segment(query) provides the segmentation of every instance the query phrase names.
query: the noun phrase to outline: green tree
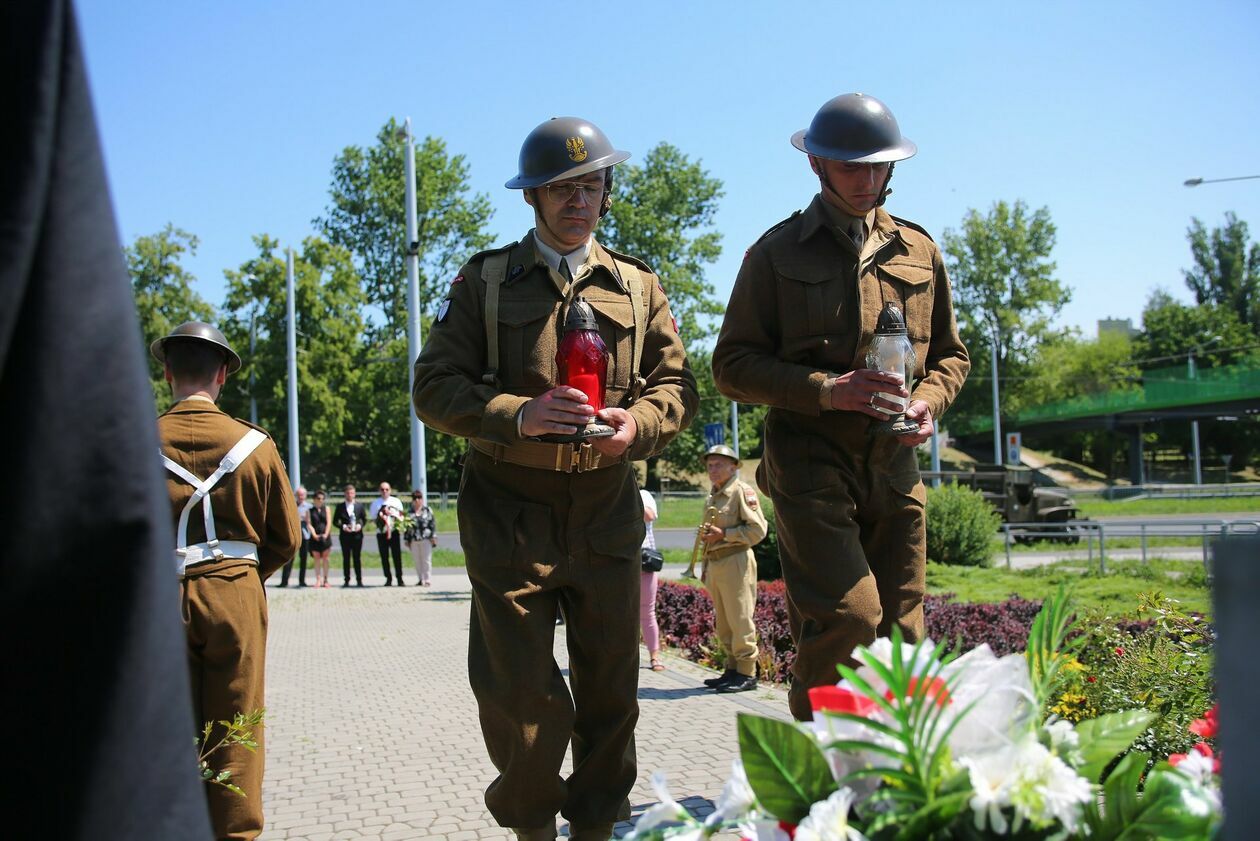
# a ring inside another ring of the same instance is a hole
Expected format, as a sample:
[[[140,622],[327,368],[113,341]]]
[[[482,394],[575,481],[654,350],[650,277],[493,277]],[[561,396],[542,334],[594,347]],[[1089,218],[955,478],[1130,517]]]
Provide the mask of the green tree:
[[[132,283],[143,336],[146,344],[169,333],[175,326],[190,320],[212,321],[215,309],[192,288],[195,278],[180,262],[185,254],[195,255],[199,240],[190,233],[168,224],[161,232],[137,238],[124,252]],[[165,384],[162,366],[149,355],[148,362],[155,402],[160,412],[170,405],[169,387]]]
[[[1047,207],[1030,213],[1022,199],[1012,205],[998,200],[985,216],[973,209],[964,217],[960,231],[946,230],[943,238],[946,264],[952,280],[960,329],[974,364],[969,387],[964,389],[950,414],[966,415],[991,413],[992,409],[988,390],[979,386],[991,377],[990,350],[996,334],[999,378],[1003,413],[1014,413],[1025,403],[1023,384],[1034,371],[1039,346],[1065,337],[1066,331],[1054,327],[1056,317],[1071,298],[1070,290],[1054,277],[1055,264],[1050,258],[1057,234]]]
[[[641,165],[623,165],[616,170],[613,205],[596,236],[613,249],[641,258],[659,275],[702,394],[701,410],[691,427],[673,442],[664,457],[674,473],[695,473],[703,446],[703,423],[728,420],[729,405],[714,388],[708,354],[703,349],[718,327],[716,319],[724,311],[720,302],[714,298],[714,286],[705,279],[705,267],[721,255],[721,234],[712,228],[723,184],[675,146],[662,142],[648,151]],[[649,463],[649,486],[656,487],[657,464]]]
[[[356,431],[356,405],[364,400],[365,378],[361,368],[364,296],[349,252],[314,236],[305,240],[299,253],[294,254],[294,270],[299,422],[302,436],[300,451],[303,482],[312,487],[337,485],[353,466],[354,447],[345,445]],[[276,240],[264,234],[253,237],[259,254],[229,273],[225,309],[233,313],[223,322],[224,333],[243,358],[243,368],[228,381],[220,400],[224,410],[239,417],[250,418],[251,373],[259,423],[272,434],[282,455],[288,454],[286,257]],[[251,353],[251,320],[255,339]]]
[[[359,444],[353,475],[361,481],[388,478],[401,487],[409,471],[410,371],[412,361],[407,354],[405,188],[405,143],[400,124],[392,118],[379,130],[374,146],[347,146],[334,160],[327,213],[313,222],[331,244],[345,248],[352,256],[371,310],[360,358],[367,384],[364,400],[356,406],[351,439]],[[459,266],[474,252],[488,247],[491,241],[484,228],[493,213],[487,196],[470,192],[468,166],[462,155],[448,155],[444,141],[428,136],[416,148],[417,243],[422,321],[426,334],[433,311]],[[425,436],[430,484],[449,487],[457,478],[457,462],[463,443],[429,430]]]
[[[1248,225],[1231,212],[1225,215],[1226,225],[1208,232],[1200,219],[1194,218],[1187,234],[1195,267],[1183,271],[1186,283],[1199,304],[1215,304],[1230,310],[1240,323],[1248,325],[1256,335],[1260,335],[1260,244],[1249,242]]]

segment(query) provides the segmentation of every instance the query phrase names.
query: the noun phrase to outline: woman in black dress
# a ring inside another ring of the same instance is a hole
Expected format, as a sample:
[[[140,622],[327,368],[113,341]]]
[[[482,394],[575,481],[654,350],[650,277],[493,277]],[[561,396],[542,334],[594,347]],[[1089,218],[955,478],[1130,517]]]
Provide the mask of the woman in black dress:
[[[316,578],[316,587],[330,588],[328,579],[331,542],[330,536],[331,520],[326,502],[326,495],[322,489],[315,493],[313,504],[306,513],[307,528],[311,535],[309,542],[309,551],[313,561]]]

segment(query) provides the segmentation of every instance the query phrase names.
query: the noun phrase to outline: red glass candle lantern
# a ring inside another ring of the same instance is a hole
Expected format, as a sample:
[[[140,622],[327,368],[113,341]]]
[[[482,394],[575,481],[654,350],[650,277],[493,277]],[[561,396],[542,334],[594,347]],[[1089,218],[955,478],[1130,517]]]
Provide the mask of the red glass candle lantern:
[[[566,317],[563,336],[556,355],[559,383],[582,391],[587,397],[587,402],[598,412],[604,408],[608,361],[608,350],[599,332],[593,310],[587,301],[579,296],[571,304]],[[593,438],[612,436],[614,429],[593,417],[588,424],[569,435],[547,435],[544,440],[558,442],[578,442]]]

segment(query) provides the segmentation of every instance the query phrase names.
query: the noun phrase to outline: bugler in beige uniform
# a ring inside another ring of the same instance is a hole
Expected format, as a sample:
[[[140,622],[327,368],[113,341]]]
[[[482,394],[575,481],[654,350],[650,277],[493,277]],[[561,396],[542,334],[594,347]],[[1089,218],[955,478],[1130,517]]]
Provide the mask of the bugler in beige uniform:
[[[824,190],[805,210],[776,225],[749,249],[736,281],[713,356],[714,381],[730,399],[770,406],[764,430],[765,452],[757,482],[774,502],[792,634],[798,646],[789,703],[797,719],[811,718],[808,688],[836,682],[836,662],[852,664],[852,648],[889,634],[896,623],[911,641],[922,636],[925,562],[924,491],[912,445],[922,441],[959,392],[970,364],[956,327],[949,283],[938,247],[922,229],[879,208],[894,162],[915,153],[882,102],[856,94],[832,99],[792,142],[809,153]],[[914,382],[904,384],[912,416],[921,422],[921,435],[901,440],[866,435],[871,422],[885,417],[874,393],[902,391],[902,385],[864,368],[864,358],[884,303],[895,303],[903,312],[917,359]]]
[[[712,526],[722,534],[717,542],[705,544],[703,579],[714,605],[716,632],[727,657],[723,679],[709,684],[720,691],[731,691],[732,682],[739,686],[739,691],[755,686],[758,651],[754,616],[756,601],[757,566],[752,547],[761,542],[767,534],[767,522],[755,488],[743,482],[736,473],[720,485],[713,487],[704,507],[715,511]],[[723,457],[738,465],[734,452],[725,446],[710,448],[705,458]],[[754,680],[733,680],[737,677]]]
[[[211,515],[206,517],[201,502],[188,505],[195,486],[169,466],[166,473],[173,520],[185,551],[172,558],[172,569],[181,573],[182,606],[198,735],[203,722],[224,720],[265,707],[264,693],[267,611],[263,582],[292,558],[300,543],[300,527],[285,467],[271,438],[262,429],[224,414],[208,396],[190,396],[175,403],[157,422],[162,456],[191,477],[208,480],[223,464],[226,455],[253,431],[257,444],[235,469],[222,475],[209,491]],[[231,781],[245,791],[244,798],[218,785],[206,784],[212,823],[217,839],[254,839],[263,828],[262,794],[264,739],[261,727],[255,734],[258,744],[256,753],[241,747],[224,748],[211,756],[214,770],[231,770]],[[176,328],[171,337],[153,343],[158,359],[177,352],[163,342],[197,333],[208,326],[193,322]],[[208,541],[207,524],[212,523],[215,542]],[[215,726],[210,744],[217,742],[221,729]],[[216,345],[223,334],[213,329]]]
[[[612,165],[625,159],[595,126],[574,117],[541,124],[527,139],[521,153],[521,174],[507,186],[525,190],[539,224],[554,242],[558,228],[577,220],[565,251],[544,246],[535,230],[517,243],[473,257],[452,284],[415,367],[414,407],[427,425],[471,440],[460,487],[459,526],[473,592],[469,648],[469,673],[487,749],[500,775],[486,791],[486,803],[496,820],[524,839],[554,839],[558,811],[568,819],[571,839],[607,841],[615,821],[629,817],[628,794],[637,778],[633,733],[637,718],[639,557],[644,535],[643,510],[630,461],[656,455],[690,421],[697,404],[696,386],[658,279],[644,263],[606,248],[590,238],[597,206],[606,205]],[[633,440],[617,442],[622,451],[612,456],[593,445],[541,443],[529,431],[540,407],[575,406],[572,397],[558,397],[556,352],[566,314],[578,293],[590,304],[609,355],[606,401],[618,431],[600,447],[636,429]],[[568,686],[552,655],[557,609],[565,615],[570,667]],[[571,743],[574,771],[566,780],[559,773]]]

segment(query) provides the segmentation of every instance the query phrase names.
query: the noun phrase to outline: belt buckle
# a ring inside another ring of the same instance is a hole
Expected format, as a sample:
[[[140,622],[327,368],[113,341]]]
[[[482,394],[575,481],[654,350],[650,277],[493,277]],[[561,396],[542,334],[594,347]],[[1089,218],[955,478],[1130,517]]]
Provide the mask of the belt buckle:
[[[570,444],[570,460],[566,472],[570,473],[574,472],[583,473],[583,465],[582,444]]]

